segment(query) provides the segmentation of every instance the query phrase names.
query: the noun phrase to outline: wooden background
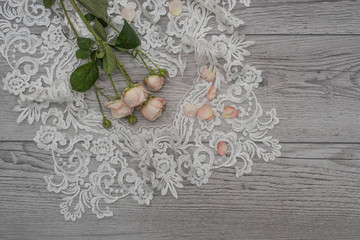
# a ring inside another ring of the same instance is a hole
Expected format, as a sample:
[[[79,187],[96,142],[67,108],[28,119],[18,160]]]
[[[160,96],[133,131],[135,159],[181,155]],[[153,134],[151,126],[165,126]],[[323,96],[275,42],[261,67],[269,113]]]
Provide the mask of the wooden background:
[[[250,175],[236,179],[231,169],[221,169],[214,173],[209,184],[199,189],[189,184],[178,192],[180,197],[177,201],[170,196],[155,198],[150,207],[140,206],[129,197],[111,205],[115,216],[98,221],[94,214],[87,213],[78,222],[65,222],[58,208],[62,195],[47,192],[43,176],[54,172],[50,153],[38,149],[32,140],[38,127],[30,127],[26,123],[16,124],[17,114],[12,111],[17,99],[1,90],[0,159],[0,239],[76,239],[122,239],[318,239],[360,239],[360,40],[360,0],[253,0],[252,7],[235,13],[247,22],[243,30],[249,40],[257,41],[250,49],[252,56],[247,60],[263,71],[264,83],[256,92],[264,109],[276,107],[281,121],[272,134],[283,143],[283,156],[271,163],[256,162]],[[2,78],[9,69],[2,58],[0,62]]]

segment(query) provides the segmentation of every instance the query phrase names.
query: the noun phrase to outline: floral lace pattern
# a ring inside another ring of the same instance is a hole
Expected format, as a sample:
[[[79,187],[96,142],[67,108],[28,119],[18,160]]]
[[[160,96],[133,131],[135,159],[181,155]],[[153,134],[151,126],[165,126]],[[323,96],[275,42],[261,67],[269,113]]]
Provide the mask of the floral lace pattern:
[[[238,27],[245,23],[233,15],[232,11],[237,4],[250,5],[250,0],[184,0],[183,14],[177,17],[168,14],[168,0],[110,0],[108,11],[112,24],[121,27],[122,17],[118,14],[123,7],[133,7],[137,12],[133,25],[142,38],[142,46],[160,66],[168,69],[171,77],[175,78],[186,70],[186,63],[181,55],[192,54],[199,68],[206,67],[213,69],[217,76],[215,84],[220,93],[210,103],[216,116],[210,120],[191,119],[184,116],[181,108],[190,101],[200,108],[206,101],[205,95],[212,84],[203,81],[198,77],[191,88],[179,103],[176,116],[171,124],[158,127],[144,127],[135,132],[124,120],[114,121],[111,130],[102,129],[102,117],[87,105],[82,94],[71,91],[69,84],[69,73],[80,64],[74,55],[76,46],[73,41],[67,39],[62,32],[67,32],[68,25],[58,4],[52,12],[44,8],[41,0],[0,0],[0,52],[11,68],[3,79],[3,89],[20,98],[15,110],[19,112],[18,123],[27,120],[30,125],[40,121],[41,125],[34,139],[40,149],[51,151],[54,163],[54,175],[44,177],[49,191],[65,195],[60,207],[66,221],[80,219],[87,208],[100,218],[114,215],[108,205],[129,195],[140,204],[149,205],[154,196],[170,194],[178,198],[177,188],[183,188],[183,181],[188,180],[197,186],[208,183],[213,169],[224,167],[234,167],[237,178],[250,172],[254,157],[269,161],[281,155],[279,142],[267,134],[279,122],[275,109],[264,112],[257,100],[254,91],[262,80],[260,71],[244,63],[244,58],[251,54],[245,49],[253,43],[245,40]],[[224,119],[220,116],[224,108],[229,105],[240,112],[235,119]],[[78,32],[83,36],[91,36],[76,14],[69,12],[70,17],[76,22]],[[225,156],[217,155],[216,146],[221,141],[225,141],[230,148]],[[32,26],[45,29],[40,35],[32,31]],[[161,20],[167,22],[167,29],[159,28]],[[108,31],[109,36],[114,36],[115,32]]]

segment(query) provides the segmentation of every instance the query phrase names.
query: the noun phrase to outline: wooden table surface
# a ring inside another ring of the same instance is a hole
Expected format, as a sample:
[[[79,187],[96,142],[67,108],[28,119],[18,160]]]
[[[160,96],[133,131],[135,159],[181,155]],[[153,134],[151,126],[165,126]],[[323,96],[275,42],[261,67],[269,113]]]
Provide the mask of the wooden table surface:
[[[0,138],[0,239],[72,239],[100,240],[108,239],[279,239],[360,239],[360,40],[360,0],[331,1],[325,0],[253,0],[252,7],[245,11],[236,11],[236,15],[245,20],[246,26],[242,29],[249,39],[257,42],[249,49],[253,54],[246,60],[263,71],[264,82],[256,92],[264,109],[276,108],[281,122],[271,134],[280,140],[283,146],[282,157],[271,163],[255,162],[252,173],[239,179],[235,178],[231,169],[220,169],[214,173],[209,183],[200,189],[189,184],[179,191],[179,200],[169,196],[155,198],[150,207],[140,206],[129,197],[112,204],[113,217],[99,220],[92,213],[86,213],[78,222],[65,222],[59,210],[63,195],[47,192],[43,176],[53,174],[53,165],[50,153],[38,149],[33,141],[38,125],[30,126],[26,123],[16,124],[18,114],[13,111],[17,98],[0,90],[1,111]],[[1,77],[10,70],[2,57],[0,63]],[[168,110],[173,115],[175,107]]]

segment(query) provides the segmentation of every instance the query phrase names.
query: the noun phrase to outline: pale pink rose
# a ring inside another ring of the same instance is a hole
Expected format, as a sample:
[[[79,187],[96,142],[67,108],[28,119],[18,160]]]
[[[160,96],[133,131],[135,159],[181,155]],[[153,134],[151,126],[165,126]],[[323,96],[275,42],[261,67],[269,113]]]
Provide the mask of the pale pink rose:
[[[197,113],[197,109],[195,105],[191,103],[187,103],[183,108],[184,115],[187,117],[192,118],[196,117]]]
[[[121,99],[119,100],[112,101],[110,102],[106,102],[105,100],[104,104],[107,108],[111,110],[112,116],[117,119],[122,118],[128,116],[133,113],[133,108],[132,108],[125,104],[125,102]]]
[[[213,118],[214,116],[214,114],[212,108],[209,104],[206,104],[198,110],[197,114],[200,119],[205,120],[209,120]]]
[[[164,78],[157,75],[152,75],[145,78],[144,82],[150,90],[155,91],[159,91],[162,87],[164,83]]]
[[[239,113],[234,107],[228,106],[226,108],[225,106],[222,116],[224,119],[232,119],[238,116]]]
[[[165,107],[165,99],[157,97],[153,98],[152,98],[141,108],[141,112],[144,117],[149,120],[152,121],[156,120],[156,119],[162,115],[163,110]]]
[[[216,96],[216,91],[217,91],[215,87],[213,86],[211,86],[207,94],[206,93],[206,98],[210,100],[213,100]]]
[[[123,95],[123,99],[126,104],[130,107],[135,107],[140,105],[146,101],[148,96],[148,93],[143,85],[138,85],[132,88],[128,88],[124,91]]]
[[[222,141],[220,141],[217,146],[217,152],[222,156],[224,156],[228,150],[228,146],[226,142]]]
[[[170,14],[172,14],[174,16],[180,16],[182,12],[183,5],[181,0],[172,0],[171,2],[170,0],[169,7]]]
[[[131,7],[125,7],[127,8],[123,8],[121,14],[124,19],[129,22],[130,22],[134,19],[136,14],[135,10]]]
[[[200,77],[203,79],[208,82],[214,82],[214,81],[216,77],[216,75],[214,71],[210,69],[206,68],[204,68],[201,72]]]

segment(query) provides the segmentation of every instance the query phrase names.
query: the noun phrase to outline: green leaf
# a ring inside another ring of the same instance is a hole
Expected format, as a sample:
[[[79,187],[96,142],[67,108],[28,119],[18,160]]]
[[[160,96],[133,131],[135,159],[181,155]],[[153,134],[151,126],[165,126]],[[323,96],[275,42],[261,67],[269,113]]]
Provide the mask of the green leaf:
[[[72,89],[78,92],[84,92],[91,88],[95,83],[98,79],[99,75],[98,65],[94,62],[90,62],[79,67],[72,73],[70,78],[70,82]]]
[[[91,13],[87,13],[85,16],[86,20],[90,22],[95,20],[96,16],[95,15]]]
[[[103,68],[103,59],[102,58],[98,58],[95,60],[95,64],[99,67]]]
[[[108,25],[109,24],[102,19],[101,18],[97,18],[100,23],[101,23],[104,28],[106,28]]]
[[[80,49],[87,50],[91,49],[95,42],[91,39],[87,38],[83,38],[79,37],[78,39],[77,37],[77,43]]]
[[[103,59],[103,68],[105,73],[108,74],[109,74],[115,69],[116,65],[116,57],[112,50],[110,46],[106,45],[108,46],[105,46],[105,55]]]
[[[121,49],[132,49],[136,48],[141,45],[141,42],[137,34],[134,29],[130,26],[126,20],[124,20],[124,25],[119,35],[114,42],[114,46]]]
[[[101,23],[100,24],[99,19],[98,21],[96,18],[95,23],[93,27],[95,31],[99,36],[102,40],[107,41],[107,35],[105,29]]]
[[[92,13],[97,17],[100,18],[106,18],[107,16],[108,1],[106,0],[76,0],[79,2]]]
[[[45,8],[51,8],[55,2],[57,0],[43,0],[43,5],[44,3]]]
[[[79,48],[76,52],[76,57],[79,59],[87,59],[90,55],[91,54],[90,50],[80,49]]]

